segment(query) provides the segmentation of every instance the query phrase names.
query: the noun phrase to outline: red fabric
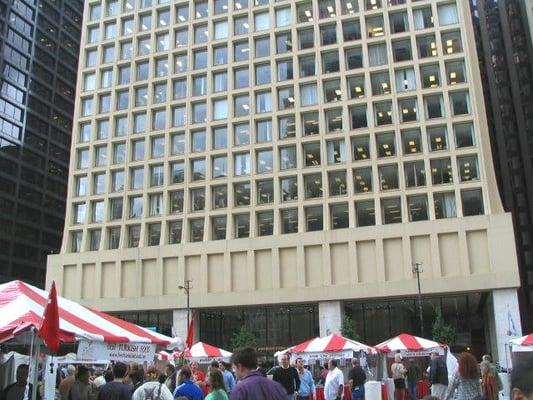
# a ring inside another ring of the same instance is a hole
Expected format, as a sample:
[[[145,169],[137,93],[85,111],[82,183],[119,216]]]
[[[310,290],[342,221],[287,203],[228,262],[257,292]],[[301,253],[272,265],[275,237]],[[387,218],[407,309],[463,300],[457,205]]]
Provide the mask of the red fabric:
[[[527,335],[523,342],[522,341],[522,345],[533,345],[533,333],[528,335]]]
[[[49,350],[55,353],[59,350],[60,344],[59,316],[57,296],[55,280],[52,285],[46,305],[44,309],[41,326],[37,334],[43,339],[44,343]]]
[[[316,339],[311,339],[309,340],[304,342],[291,348],[291,352],[295,353],[304,352],[307,348],[309,344],[310,343]]]
[[[338,350],[339,349],[343,349],[347,341],[345,338],[335,335],[334,334],[328,344],[324,350],[324,352],[333,352]]]
[[[100,312],[80,305],[70,300],[58,296],[56,291],[56,304],[59,323],[58,331],[54,335],[61,343],[73,343],[80,338],[89,338],[93,340],[117,343],[122,342],[138,342],[140,338],[158,344],[166,346],[173,342],[172,338],[156,333]],[[43,317],[51,294],[20,281],[14,281],[0,284],[0,308],[8,311],[0,327],[0,343],[10,340],[21,333],[29,330],[33,327],[40,330],[43,324]],[[45,331],[49,329],[44,324]]]
[[[204,398],[208,393],[209,389],[205,382],[205,374],[200,370],[198,369],[194,372],[192,372],[193,377],[193,381],[196,382],[202,391]]]
[[[224,350],[208,344],[201,342],[197,342],[197,343],[187,348],[184,353],[184,357],[189,358],[199,357],[204,358],[228,357],[232,354]],[[182,353],[175,352],[173,357],[179,357]]]
[[[417,387],[418,385],[418,395],[419,399],[424,397],[430,394],[430,384],[428,380],[424,379],[419,381]]]
[[[109,334],[108,332],[92,324],[81,316],[78,316],[62,308],[58,310],[60,318],[90,333],[100,335],[103,337],[105,342],[128,342],[128,338],[126,337]],[[38,304],[45,305],[46,301],[47,300],[38,293],[34,291],[26,284],[20,282],[21,284],[18,288],[20,291],[18,295],[22,294]],[[125,324],[134,325],[117,319],[121,324],[123,329]],[[96,310],[90,310],[94,312]]]
[[[218,348],[214,346],[210,345],[206,343],[203,343],[203,348],[204,346],[205,353],[211,357],[221,357],[222,355],[221,350]]]
[[[387,340],[373,347],[381,352],[386,353],[404,350],[413,351],[427,350],[439,348],[446,348],[446,345],[434,341],[404,333],[403,333],[395,337]]]
[[[382,400],[388,400],[388,395],[387,388],[385,384],[382,384],[381,386],[381,390]]]
[[[192,347],[194,338],[194,328],[195,330],[194,323],[194,314],[192,314],[191,321],[190,319],[189,324],[187,332],[186,344],[187,348],[188,348]]]
[[[283,351],[285,353],[291,353],[293,354],[309,352],[328,352],[332,353],[344,350],[359,348],[366,352],[373,352],[372,348],[363,344],[343,337],[338,335],[333,334],[323,337],[319,337],[308,340],[302,343],[298,344]]]
[[[399,337],[404,344],[405,344],[406,348],[413,351],[422,350],[423,348],[418,341],[414,336],[403,333],[399,335]]]

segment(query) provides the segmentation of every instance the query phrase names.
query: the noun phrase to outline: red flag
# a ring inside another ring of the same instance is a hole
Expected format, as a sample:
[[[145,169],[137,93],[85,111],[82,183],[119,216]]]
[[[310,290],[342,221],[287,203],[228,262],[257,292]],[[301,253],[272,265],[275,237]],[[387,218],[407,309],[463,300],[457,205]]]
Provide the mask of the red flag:
[[[53,281],[52,285],[43,314],[42,320],[42,324],[38,332],[38,336],[40,336],[49,350],[55,353],[59,350],[60,344],[59,316],[57,294],[55,285],[55,281]]]
[[[192,313],[191,320],[190,320],[187,332],[186,344],[187,348],[191,348],[193,344],[194,336],[194,313]]]

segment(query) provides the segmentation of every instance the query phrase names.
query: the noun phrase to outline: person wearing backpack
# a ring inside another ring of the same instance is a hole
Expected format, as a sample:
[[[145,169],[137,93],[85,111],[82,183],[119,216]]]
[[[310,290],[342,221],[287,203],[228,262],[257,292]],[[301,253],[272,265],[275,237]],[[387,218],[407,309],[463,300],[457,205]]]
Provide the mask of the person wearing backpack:
[[[136,389],[133,395],[132,400],[173,400],[173,396],[169,389],[164,383],[160,383],[159,378],[159,372],[153,367],[147,370],[146,377],[146,382]]]

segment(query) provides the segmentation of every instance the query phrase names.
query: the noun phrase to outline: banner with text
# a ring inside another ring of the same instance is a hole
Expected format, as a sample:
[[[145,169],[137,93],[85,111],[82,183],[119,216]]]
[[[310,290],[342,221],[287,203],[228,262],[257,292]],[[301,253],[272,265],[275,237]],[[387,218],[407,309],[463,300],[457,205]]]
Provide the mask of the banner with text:
[[[156,348],[156,344],[140,343],[108,343],[85,341],[80,341],[78,347],[77,356],[78,360],[82,360],[90,362],[97,360],[103,360],[141,363],[146,362],[152,362],[154,358]]]

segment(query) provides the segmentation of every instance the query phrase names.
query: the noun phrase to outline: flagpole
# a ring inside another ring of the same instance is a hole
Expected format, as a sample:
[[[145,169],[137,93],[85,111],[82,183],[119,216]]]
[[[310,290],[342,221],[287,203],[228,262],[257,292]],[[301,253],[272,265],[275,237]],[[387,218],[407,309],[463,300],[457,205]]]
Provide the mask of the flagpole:
[[[31,340],[30,349],[29,360],[28,364],[29,364],[27,381],[24,393],[24,400],[29,400],[29,397],[30,379],[32,371],[32,359],[34,343],[34,338],[35,334],[34,332],[34,328],[31,328],[30,333],[31,331]]]
[[[36,330],[32,327],[30,331],[31,333],[31,339],[29,359],[28,366],[28,375],[25,389],[24,394],[24,400],[30,400],[29,393],[31,385],[32,387],[31,399],[34,400],[36,399],[36,393],[37,389],[35,384],[37,380],[36,378],[38,373],[38,341],[36,337]]]
[[[31,398],[32,400],[36,400],[37,398],[38,384],[39,363],[40,347],[40,340],[38,336],[36,336],[35,339],[34,345],[33,360],[32,360],[34,372],[32,376],[32,389]]]

